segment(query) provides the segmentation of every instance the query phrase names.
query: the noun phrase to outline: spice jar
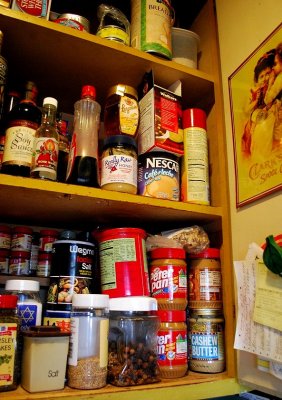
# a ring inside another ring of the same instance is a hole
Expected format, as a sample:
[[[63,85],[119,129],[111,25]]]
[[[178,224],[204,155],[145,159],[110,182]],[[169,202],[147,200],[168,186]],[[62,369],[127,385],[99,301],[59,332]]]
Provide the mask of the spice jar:
[[[11,251],[10,255],[9,266],[9,274],[12,275],[26,276],[29,275],[30,271],[30,257],[31,253],[26,251]]]
[[[134,194],[137,194],[137,144],[134,139],[126,135],[119,135],[106,138],[104,142],[101,164],[101,188],[103,189]]]
[[[185,259],[186,257],[186,251],[180,248],[155,248],[150,253],[151,260],[150,265],[150,285],[152,297],[156,298],[158,303],[158,310],[185,310],[187,303],[187,267]]]
[[[71,345],[70,354],[68,360],[68,369],[67,373],[69,386],[78,389],[95,389],[100,388],[106,385],[107,374],[108,346],[109,318],[108,319],[109,296],[100,294],[73,294],[71,317]]]
[[[31,228],[24,226],[17,226],[12,229],[11,250],[14,251],[20,251],[29,252],[31,251],[32,237],[33,230]]]
[[[223,304],[222,299],[222,283],[221,276],[220,253],[219,249],[215,248],[209,248],[202,252],[197,254],[189,254],[189,292],[188,296],[189,304],[189,308],[194,309],[221,309]]]
[[[5,225],[1,225],[0,228],[0,250],[10,250],[11,242],[11,229],[10,227]]]
[[[7,250],[0,250],[0,274],[8,274],[9,272],[9,258],[10,252]]]
[[[38,257],[38,260],[36,272],[36,276],[41,277],[49,277],[50,275],[51,266],[52,258],[52,254],[48,253],[40,253]]]
[[[110,321],[109,344],[108,375],[108,382],[116,386],[131,386],[154,383],[160,381],[160,372],[157,360],[157,334],[160,324],[159,318],[155,312],[157,309],[157,300],[150,297],[142,296],[132,296],[128,297],[110,298]]]
[[[187,336],[186,313],[185,311],[174,310],[172,311],[161,310],[156,313],[160,318],[161,324],[158,333],[158,361],[160,369],[161,377],[166,378],[178,378],[183,377],[186,373],[188,368],[187,347]]]
[[[51,326],[33,326],[23,333],[23,350],[22,365],[21,384],[24,389],[30,392],[37,392],[57,390],[63,389],[65,384],[65,377],[69,344],[69,333],[60,331],[59,327]]]
[[[225,367],[224,331],[224,319],[221,310],[204,310],[193,311],[189,319],[188,339],[189,357],[189,368],[191,371],[207,373],[219,373],[224,371]]]
[[[19,335],[19,319],[17,315],[17,296],[4,294],[5,295],[0,295],[0,326],[1,336],[0,357],[1,361],[0,368],[0,392],[14,390],[17,388],[18,364],[18,348],[17,344]],[[7,343],[7,345],[2,345],[3,343]]]
[[[54,241],[58,238],[59,232],[56,230],[49,229],[45,229],[40,231],[39,251],[41,252],[52,253],[52,245]]]
[[[118,84],[110,88],[106,100],[104,110],[104,131],[106,136],[110,136],[122,134],[136,137],[139,124],[139,112],[138,97],[136,89],[130,86],[122,84]]]

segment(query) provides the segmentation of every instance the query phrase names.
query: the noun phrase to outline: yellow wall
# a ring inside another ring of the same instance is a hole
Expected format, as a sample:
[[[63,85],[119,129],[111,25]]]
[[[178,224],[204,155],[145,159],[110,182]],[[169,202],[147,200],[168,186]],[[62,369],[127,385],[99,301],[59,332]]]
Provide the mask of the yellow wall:
[[[228,78],[281,22],[282,8],[282,0],[216,0],[220,48],[220,52],[224,97],[227,142],[228,146],[228,156],[229,178],[231,205],[232,241],[234,260],[244,259],[249,243],[254,241],[258,244],[262,244],[268,235],[282,233],[282,213],[281,192],[271,195],[236,211],[235,194],[235,174],[233,156],[232,132],[228,86]],[[266,386],[269,392],[273,391],[282,386],[282,381],[266,373],[261,373],[256,368],[256,359],[248,353],[240,352],[239,363],[239,377],[244,377],[261,389],[261,385]]]

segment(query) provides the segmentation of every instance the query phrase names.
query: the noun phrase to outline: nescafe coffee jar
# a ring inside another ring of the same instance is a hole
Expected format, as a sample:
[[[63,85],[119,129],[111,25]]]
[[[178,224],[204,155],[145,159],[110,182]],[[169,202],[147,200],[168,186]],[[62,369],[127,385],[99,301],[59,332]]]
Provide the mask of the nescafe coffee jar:
[[[187,303],[187,276],[186,253],[184,249],[180,248],[156,248],[151,251],[149,255],[151,260],[150,265],[150,282],[151,296],[157,299],[159,310],[185,310]]]

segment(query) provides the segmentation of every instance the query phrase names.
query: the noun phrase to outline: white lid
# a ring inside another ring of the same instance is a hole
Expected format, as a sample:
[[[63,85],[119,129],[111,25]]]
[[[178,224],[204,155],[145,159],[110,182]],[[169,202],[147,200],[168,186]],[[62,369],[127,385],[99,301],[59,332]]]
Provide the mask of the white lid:
[[[72,306],[74,307],[83,308],[87,307],[98,308],[109,308],[109,295],[97,294],[80,294],[74,293],[72,297]]]
[[[55,106],[57,109],[58,103],[58,102],[55,98],[49,97],[47,97],[43,99],[43,106],[46,105],[46,104]]]
[[[40,290],[40,286],[38,281],[30,280],[20,280],[16,279],[14,280],[7,280],[5,284],[5,290],[10,291],[38,291]]]
[[[157,300],[154,298],[146,296],[129,296],[125,297],[111,298],[109,301],[110,307],[110,311],[154,311],[158,309],[157,306]]]

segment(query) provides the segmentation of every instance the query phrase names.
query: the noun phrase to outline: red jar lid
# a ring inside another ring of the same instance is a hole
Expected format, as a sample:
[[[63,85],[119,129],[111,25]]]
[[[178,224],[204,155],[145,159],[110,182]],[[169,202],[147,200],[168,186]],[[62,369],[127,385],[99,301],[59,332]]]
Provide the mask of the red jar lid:
[[[205,112],[201,109],[197,108],[190,108],[183,111],[183,127],[184,129],[192,127],[199,127],[205,129],[206,129],[206,116]]]
[[[57,230],[47,229],[43,229],[45,230],[40,230],[40,234],[41,236],[45,236],[58,237],[59,233]]]
[[[11,228],[8,226],[4,225],[0,225],[0,232],[11,234]]]
[[[160,317],[162,323],[163,322],[186,322],[186,312],[181,310],[160,310],[156,312],[159,317]]]
[[[12,231],[13,231],[13,234],[21,233],[28,234],[32,235],[33,231],[31,228],[24,226],[16,226],[18,227],[14,227]]]
[[[18,296],[14,295],[0,295],[0,308],[16,308],[17,306]]]
[[[8,250],[0,250],[0,257],[6,258],[9,257],[10,253],[10,251]]]
[[[30,259],[30,252],[26,251],[11,251],[11,258],[23,258]]]
[[[50,253],[45,253],[43,252],[38,255],[38,260],[51,260],[52,258],[52,254]]]
[[[185,259],[186,257],[186,253],[184,249],[180,248],[158,248],[151,250],[150,255],[152,259],[161,259],[165,258],[178,259]]]
[[[212,258],[219,259],[220,257],[220,250],[216,248],[208,248],[202,252],[195,254],[189,254],[189,258],[193,259],[206,258]]]

